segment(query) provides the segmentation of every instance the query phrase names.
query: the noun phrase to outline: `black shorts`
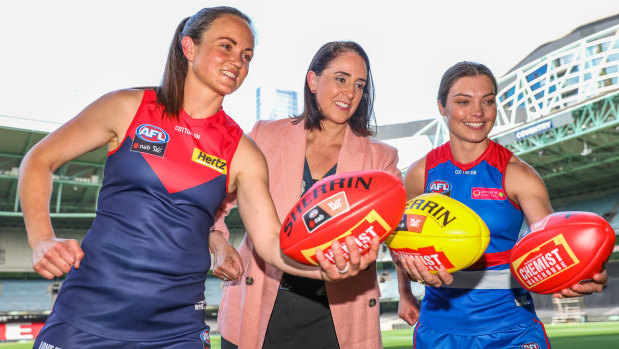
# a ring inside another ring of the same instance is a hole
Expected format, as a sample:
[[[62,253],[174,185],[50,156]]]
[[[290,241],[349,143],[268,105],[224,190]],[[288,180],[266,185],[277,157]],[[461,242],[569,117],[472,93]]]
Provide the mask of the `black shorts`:
[[[294,292],[280,288],[275,303],[270,319],[265,338],[263,349],[314,349],[318,348],[331,349],[339,349],[339,346],[328,302],[305,297]]]

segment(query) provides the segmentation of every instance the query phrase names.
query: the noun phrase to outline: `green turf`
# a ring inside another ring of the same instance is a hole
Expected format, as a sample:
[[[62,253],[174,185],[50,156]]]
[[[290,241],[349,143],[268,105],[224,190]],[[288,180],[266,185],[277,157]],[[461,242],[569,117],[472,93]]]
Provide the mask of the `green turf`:
[[[593,323],[573,324],[546,325],[546,330],[551,342],[552,349],[580,349],[584,348],[597,349],[615,349],[619,348],[619,322],[591,322]],[[383,343],[385,349],[408,349],[412,348],[412,330],[408,329],[404,330],[383,331]],[[25,343],[0,343],[0,349],[28,349],[32,348],[32,342]],[[212,336],[212,348],[216,349],[220,348],[220,336]]]
[[[546,329],[553,349],[580,349],[584,348],[599,349],[615,349],[619,348],[619,322],[610,322],[592,323],[575,323],[556,325],[546,325]]]
[[[29,342],[25,343],[0,343],[0,348],[5,349],[21,349],[32,348],[33,343],[32,342]]]

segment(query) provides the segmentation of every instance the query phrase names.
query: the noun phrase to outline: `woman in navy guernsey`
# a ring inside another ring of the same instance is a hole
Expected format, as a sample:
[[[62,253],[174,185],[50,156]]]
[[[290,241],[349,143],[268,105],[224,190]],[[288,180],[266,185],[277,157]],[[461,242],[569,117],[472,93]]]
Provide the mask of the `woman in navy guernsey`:
[[[237,89],[246,77],[254,47],[254,35],[249,18],[234,8],[217,7],[204,9],[181,21],[173,38],[161,86],[155,89],[131,89],[112,92],[100,98],[29,151],[20,168],[19,193],[33,258],[34,271],[49,279],[67,274],[52,312],[34,344],[34,348],[205,348],[208,341],[208,329],[204,322],[204,284],[211,263],[209,246],[217,259],[236,253],[223,235],[209,232],[217,209],[228,192],[237,191],[239,211],[258,252],[265,261],[295,275],[333,281],[353,276],[376,259],[377,249],[362,257],[350,245],[352,267],[344,275],[336,270],[345,268],[346,262],[340,252],[336,266],[320,257],[322,269],[302,265],[283,257],[279,245],[279,221],[269,194],[267,169],[262,153],[222,109],[223,98]],[[106,144],[109,150],[95,218],[81,245],[76,241],[56,238],[50,221],[49,208],[53,172],[66,162]]]
[[[414,325],[414,348],[551,348],[543,326],[536,315],[530,293],[519,286],[511,276],[509,266],[509,254],[516,241],[524,219],[530,224],[553,212],[545,185],[534,169],[500,145],[487,138],[497,117],[496,96],[497,84],[492,72],[484,65],[471,62],[461,62],[446,70],[441,81],[438,94],[438,110],[445,117],[451,141],[431,151],[423,158],[412,164],[404,176],[408,199],[429,192],[440,192],[466,204],[484,219],[491,233],[490,244],[479,262],[467,269],[450,274],[443,268],[437,275],[430,274],[422,262],[411,258],[397,260],[400,299],[399,314],[409,325]],[[607,280],[606,272],[594,276],[594,283],[575,285],[556,294],[555,297],[579,296],[600,291]],[[409,280],[427,284],[421,308],[412,294]]]

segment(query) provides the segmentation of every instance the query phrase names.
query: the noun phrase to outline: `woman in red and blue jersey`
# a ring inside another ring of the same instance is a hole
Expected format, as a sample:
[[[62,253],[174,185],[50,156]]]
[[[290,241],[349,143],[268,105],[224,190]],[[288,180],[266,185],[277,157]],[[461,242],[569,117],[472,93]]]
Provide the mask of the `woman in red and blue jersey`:
[[[421,262],[410,258],[397,260],[400,297],[399,316],[414,326],[414,348],[551,348],[542,324],[536,316],[531,295],[512,278],[509,267],[509,254],[518,237],[524,219],[530,224],[553,212],[545,185],[535,170],[507,149],[487,138],[497,117],[496,97],[497,83],[491,71],[484,65],[471,62],[461,62],[446,70],[439,86],[438,101],[439,112],[445,117],[450,134],[449,142],[431,151],[424,157],[411,165],[404,178],[408,199],[430,192],[440,184],[441,192],[469,206],[484,220],[491,233],[490,243],[484,255],[476,264],[464,270],[449,274],[444,268],[437,275],[431,274]],[[601,290],[607,279],[606,272],[594,275],[594,283],[575,285],[556,294],[555,297],[580,296]],[[427,285],[421,308],[411,293],[409,279]]]
[[[101,97],[64,125],[46,137],[27,153],[20,168],[19,191],[29,242],[33,250],[33,268],[42,276],[50,279],[68,273],[49,317],[34,344],[34,348],[168,348],[205,348],[208,341],[208,331],[204,321],[204,295],[205,279],[210,266],[209,246],[220,253],[234,252],[221,234],[209,233],[217,210],[227,194],[236,190],[240,214],[259,254],[266,261],[290,273],[311,278],[331,280],[352,276],[376,259],[377,248],[367,257],[360,257],[356,248],[350,243],[352,268],[343,274],[337,268],[344,269],[346,262],[340,252],[335,266],[319,255],[322,269],[302,265],[286,259],[279,248],[279,220],[269,194],[266,162],[260,150],[222,109],[223,98],[237,89],[247,76],[254,49],[254,36],[249,17],[232,7],[214,7],[201,10],[178,25],[171,45],[162,85],[154,89],[131,89],[116,91]],[[53,172],[68,161],[106,144],[109,150],[95,218],[81,245],[77,241],[57,239],[50,220],[49,207]]]

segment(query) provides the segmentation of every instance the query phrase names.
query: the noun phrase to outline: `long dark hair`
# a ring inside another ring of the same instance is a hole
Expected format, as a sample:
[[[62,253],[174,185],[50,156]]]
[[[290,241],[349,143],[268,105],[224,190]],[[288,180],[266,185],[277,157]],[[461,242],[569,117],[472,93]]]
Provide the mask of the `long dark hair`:
[[[335,41],[323,45],[317,52],[310,63],[307,72],[314,71],[319,77],[330,63],[342,54],[348,52],[354,52],[364,59],[367,71],[367,80],[361,100],[355,112],[348,121],[349,126],[355,135],[363,137],[376,134],[374,120],[373,104],[375,98],[373,81],[371,72],[369,59],[363,48],[357,43],[350,41]],[[306,130],[322,130],[321,122],[324,118],[316,101],[315,94],[311,92],[309,85],[306,77],[304,87],[304,109],[301,114],[293,117],[295,124],[305,121],[304,125]]]
[[[251,19],[240,11],[234,8],[225,6],[220,6],[202,9],[192,16],[184,19],[180,22],[176,29],[170,45],[168,56],[161,84],[156,88],[157,100],[157,104],[163,108],[164,115],[172,119],[177,119],[183,106],[184,98],[184,85],[187,74],[188,66],[188,62],[182,50],[181,42],[184,37],[190,37],[197,46],[201,43],[204,32],[210,29],[214,21],[220,17],[226,15],[236,16],[246,21],[254,33]]]
[[[462,77],[485,75],[490,79],[493,84],[495,94],[497,93],[498,87],[496,79],[490,69],[486,66],[480,63],[465,61],[461,61],[446,70],[442,77],[439,87],[437,98],[443,107],[445,107],[449,90],[456,81]]]

